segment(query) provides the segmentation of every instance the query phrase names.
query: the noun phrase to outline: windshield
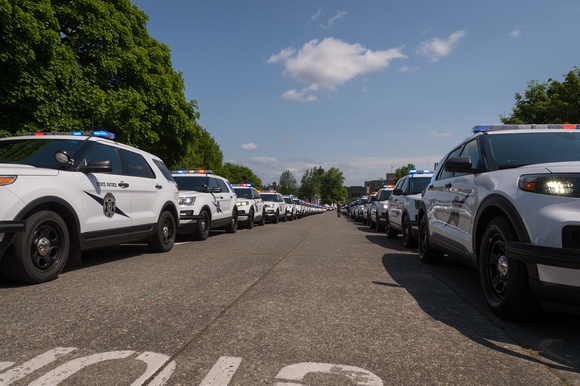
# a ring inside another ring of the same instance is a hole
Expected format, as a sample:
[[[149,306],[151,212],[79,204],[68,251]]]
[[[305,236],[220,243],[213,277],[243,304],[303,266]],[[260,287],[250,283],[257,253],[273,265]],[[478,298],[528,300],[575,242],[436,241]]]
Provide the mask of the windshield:
[[[56,161],[54,156],[57,151],[67,151],[71,156],[75,154],[79,148],[83,145],[84,140],[48,139],[42,139],[20,139],[0,141],[0,162],[22,164],[53,169],[61,169],[63,165]]]
[[[263,201],[267,201],[276,202],[277,200],[277,195],[275,194],[274,194],[265,193],[261,194],[261,199],[262,197]]]
[[[283,199],[285,200],[284,201],[289,204],[293,204],[293,202],[291,198],[287,197]]]
[[[411,189],[411,193],[409,194],[417,194],[421,193],[426,189],[430,182],[431,182],[432,178],[431,176],[427,177],[414,177],[410,179]]]
[[[207,186],[207,182],[208,178],[205,176],[173,176],[176,182],[180,191],[189,191],[206,192],[208,191]]]
[[[486,135],[489,157],[490,170],[494,170],[517,167],[533,164],[557,162],[580,161],[580,132],[576,131],[560,131],[558,132],[547,132],[533,133],[527,132]]]
[[[380,201],[384,201],[388,200],[391,195],[392,191],[393,190],[382,190],[379,195],[377,200]]]
[[[249,199],[251,198],[250,189],[244,188],[233,188],[238,198]]]

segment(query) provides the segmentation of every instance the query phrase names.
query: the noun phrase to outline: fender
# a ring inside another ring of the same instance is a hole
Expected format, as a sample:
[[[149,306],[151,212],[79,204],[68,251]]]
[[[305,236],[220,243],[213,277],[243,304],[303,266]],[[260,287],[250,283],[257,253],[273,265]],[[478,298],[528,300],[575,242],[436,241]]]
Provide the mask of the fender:
[[[512,224],[520,242],[525,243],[530,243],[530,239],[524,223],[517,210],[509,200],[498,194],[493,194],[484,198],[478,209],[475,217],[472,242],[473,242],[473,250],[475,255],[478,255],[479,248],[481,244],[481,238],[487,225],[492,218],[500,213],[506,217]]]

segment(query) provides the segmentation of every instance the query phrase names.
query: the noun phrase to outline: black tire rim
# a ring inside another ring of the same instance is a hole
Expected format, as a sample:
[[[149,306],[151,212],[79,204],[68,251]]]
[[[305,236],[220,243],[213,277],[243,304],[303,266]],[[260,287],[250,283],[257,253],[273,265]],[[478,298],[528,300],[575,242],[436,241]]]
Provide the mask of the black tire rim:
[[[44,272],[48,271],[58,264],[62,256],[61,252],[63,240],[63,236],[62,231],[58,225],[51,222],[46,222],[39,225],[32,236],[30,248],[30,255],[33,263],[36,268]]]
[[[201,221],[200,226],[201,234],[204,235],[208,233],[208,229],[209,225],[208,216],[206,212],[203,213],[203,218]]]
[[[495,300],[499,302],[504,299],[509,283],[509,266],[506,254],[506,245],[503,237],[499,234],[495,234],[488,240],[488,248],[487,259],[488,263],[487,268],[487,274],[491,292]]]
[[[168,215],[164,220],[162,226],[162,230],[163,242],[166,246],[172,243],[175,230],[174,227],[172,219]]]

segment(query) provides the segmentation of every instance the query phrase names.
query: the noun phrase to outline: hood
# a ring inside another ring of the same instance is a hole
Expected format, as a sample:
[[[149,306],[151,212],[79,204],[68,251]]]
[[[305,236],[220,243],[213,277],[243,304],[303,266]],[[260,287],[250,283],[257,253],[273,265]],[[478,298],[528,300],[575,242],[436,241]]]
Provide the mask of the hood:
[[[46,168],[40,168],[28,165],[4,163],[0,163],[0,175],[7,175],[30,176],[55,176],[59,174],[58,170]]]

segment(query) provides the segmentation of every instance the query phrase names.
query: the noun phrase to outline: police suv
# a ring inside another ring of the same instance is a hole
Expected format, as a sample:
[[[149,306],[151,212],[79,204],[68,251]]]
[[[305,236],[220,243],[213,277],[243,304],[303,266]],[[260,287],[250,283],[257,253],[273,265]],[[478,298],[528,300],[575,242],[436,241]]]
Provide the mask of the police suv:
[[[247,183],[245,184],[233,185],[233,189],[237,196],[238,220],[241,222],[245,223],[246,227],[252,229],[255,221],[260,225],[265,225],[265,212],[264,203],[258,191],[251,184]]]
[[[80,264],[82,251],[129,242],[147,242],[153,251],[164,252],[171,250],[174,243],[178,218],[177,203],[178,192],[176,184],[161,159],[141,150],[113,141],[114,134],[100,131],[93,132],[39,133],[0,139],[0,271],[7,280],[23,283],[40,283],[55,279],[67,264]]]
[[[386,215],[388,207],[388,200],[392,193],[393,189],[392,185],[383,185],[383,187],[379,190],[374,198],[371,203],[370,216],[370,221],[369,226],[377,230],[378,231],[382,231],[385,227],[387,218]]]
[[[412,169],[407,176],[400,178],[395,186],[389,198],[387,213],[387,220],[385,226],[387,238],[393,238],[397,237],[398,233],[402,233],[402,240],[405,247],[412,247],[416,245],[417,225],[417,213],[422,193],[431,181],[433,175],[429,170],[419,171]]]
[[[525,319],[534,315],[540,308],[570,311],[580,311],[580,125],[495,125],[474,127],[471,136],[450,151],[443,159],[423,196],[419,212],[419,249],[421,261],[428,263],[439,262],[446,253],[478,269],[483,292],[488,305],[499,316],[509,319]]]
[[[277,223],[281,220],[286,222],[286,205],[284,200],[281,194],[272,190],[267,193],[262,193],[261,196],[264,201],[265,207],[266,218],[270,220],[275,223]]]
[[[236,233],[238,224],[237,196],[228,180],[215,174],[210,170],[177,170],[172,174],[179,188],[179,223],[178,232],[191,234],[197,240],[206,240],[210,229],[223,229],[229,233]]]

